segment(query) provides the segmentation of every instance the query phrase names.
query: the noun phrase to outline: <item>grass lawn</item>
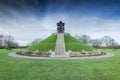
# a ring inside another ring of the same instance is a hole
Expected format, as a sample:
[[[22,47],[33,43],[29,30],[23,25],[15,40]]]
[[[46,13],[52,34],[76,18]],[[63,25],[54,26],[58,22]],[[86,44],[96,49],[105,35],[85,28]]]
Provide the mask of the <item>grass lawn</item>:
[[[2,49],[0,51],[0,80],[120,80],[120,50],[112,50],[106,49],[108,50],[102,50],[101,48],[101,51],[105,51],[114,53],[115,55],[114,57],[98,59],[88,59],[70,60],[46,60],[28,59],[16,58],[10,57],[9,58],[8,53],[16,51],[19,51],[19,49],[17,49],[9,51]]]
[[[91,51],[95,50],[93,47],[84,43],[69,35],[64,35],[66,50],[66,51],[70,51],[69,50],[76,52],[76,51],[80,51],[84,50],[87,51]],[[29,51],[33,51],[38,50],[44,52],[48,52],[50,50],[54,51],[56,43],[57,35],[52,35],[42,41],[36,44],[34,44],[28,47],[27,50]]]
[[[89,51],[93,51],[95,49],[93,47],[84,43],[69,35],[64,35],[65,42],[66,50],[66,51],[71,50],[75,52],[78,51],[83,51],[81,50]]]
[[[42,41],[36,44],[34,44],[28,47],[27,50],[29,51],[33,51],[38,50],[44,52],[48,52],[50,50],[54,51],[56,43],[55,44],[57,37],[57,35],[52,35]]]

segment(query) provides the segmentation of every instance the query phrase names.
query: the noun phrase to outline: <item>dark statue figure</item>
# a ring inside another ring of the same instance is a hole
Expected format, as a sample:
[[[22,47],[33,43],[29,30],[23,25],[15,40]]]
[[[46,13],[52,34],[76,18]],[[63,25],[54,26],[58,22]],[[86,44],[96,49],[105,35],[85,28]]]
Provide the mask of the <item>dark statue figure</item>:
[[[58,24],[57,22],[57,32],[60,33],[64,33],[64,25],[66,24],[61,21],[60,20]]]

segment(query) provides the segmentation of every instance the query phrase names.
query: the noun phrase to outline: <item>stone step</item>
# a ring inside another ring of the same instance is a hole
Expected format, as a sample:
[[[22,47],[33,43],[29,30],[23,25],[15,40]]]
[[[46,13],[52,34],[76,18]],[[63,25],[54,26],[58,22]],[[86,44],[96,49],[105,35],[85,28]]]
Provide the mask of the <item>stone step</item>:
[[[65,55],[65,46],[64,37],[64,33],[58,33],[56,43],[55,52],[55,56],[58,57],[60,56],[61,57]]]

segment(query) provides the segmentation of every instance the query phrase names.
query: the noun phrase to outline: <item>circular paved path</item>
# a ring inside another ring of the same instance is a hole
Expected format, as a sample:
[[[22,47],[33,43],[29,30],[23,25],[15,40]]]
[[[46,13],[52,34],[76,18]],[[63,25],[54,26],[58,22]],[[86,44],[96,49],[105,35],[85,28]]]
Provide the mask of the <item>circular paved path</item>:
[[[107,53],[106,55],[96,56],[82,57],[71,57],[67,58],[63,57],[56,57],[58,58],[52,57],[35,57],[27,56],[19,55],[14,52],[12,53],[7,54],[12,57],[24,58],[33,59],[91,59],[102,58],[111,57],[115,55],[111,53]]]

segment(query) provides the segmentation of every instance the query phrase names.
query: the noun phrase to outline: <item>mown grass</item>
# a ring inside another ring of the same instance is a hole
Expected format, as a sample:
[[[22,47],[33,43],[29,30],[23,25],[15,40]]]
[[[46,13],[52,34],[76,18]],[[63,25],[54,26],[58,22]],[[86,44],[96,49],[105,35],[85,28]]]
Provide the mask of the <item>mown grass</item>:
[[[46,52],[50,50],[54,51],[55,49],[55,47],[57,35],[52,35],[50,36],[42,41],[42,42],[32,45],[27,48],[28,51],[33,51],[38,50],[44,52]]]
[[[89,51],[93,51],[95,49],[89,45],[88,45],[84,43],[69,35],[66,35],[64,36],[65,40],[66,51],[70,50],[73,51],[83,51],[81,50]]]
[[[82,51],[83,50],[88,51],[92,51],[95,49],[89,45],[88,45],[84,43],[69,35],[66,35],[64,36],[65,40],[66,51],[70,50],[73,51]],[[52,35],[50,36],[42,41],[42,42],[32,45],[27,48],[28,51],[33,51],[38,50],[44,52],[46,52],[50,50],[54,51],[55,50],[55,46],[57,37],[57,35]]]
[[[100,49],[102,51],[110,52],[115,54],[115,56],[113,57],[108,58],[94,59],[87,59],[69,60],[46,60],[28,59],[16,58],[10,57],[9,58],[8,53],[16,51],[18,51],[21,49],[17,49],[9,51],[2,49],[0,51],[0,80],[120,80],[120,50],[112,50],[108,49],[104,50]]]

